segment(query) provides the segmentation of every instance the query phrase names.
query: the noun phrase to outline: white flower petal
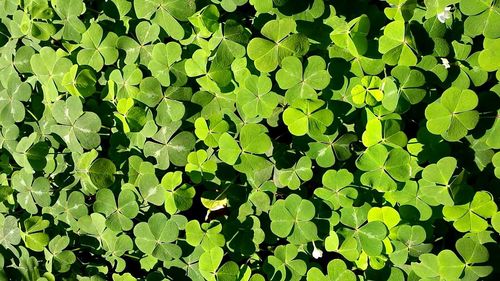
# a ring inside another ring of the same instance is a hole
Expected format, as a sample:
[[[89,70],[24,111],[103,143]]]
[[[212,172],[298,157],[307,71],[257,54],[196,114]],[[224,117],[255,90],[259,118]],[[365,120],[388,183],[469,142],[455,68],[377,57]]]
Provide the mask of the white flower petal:
[[[323,251],[319,250],[321,249],[315,248],[314,249],[312,255],[315,259],[318,259],[322,257],[323,255]]]

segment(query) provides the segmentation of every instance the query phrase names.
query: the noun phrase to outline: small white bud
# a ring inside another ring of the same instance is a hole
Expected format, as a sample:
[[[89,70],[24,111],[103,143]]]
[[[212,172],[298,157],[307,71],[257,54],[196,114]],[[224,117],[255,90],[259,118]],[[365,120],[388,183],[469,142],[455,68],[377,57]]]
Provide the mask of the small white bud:
[[[316,259],[318,259],[322,257],[323,255],[323,251],[322,251],[319,249],[315,247],[314,248],[314,249],[312,253],[312,256]]]
[[[441,58],[442,65],[447,69],[451,68],[450,67],[450,64],[448,60],[445,58]]]
[[[445,23],[446,20],[450,18],[451,18],[451,6],[448,6],[444,8],[443,12],[437,14],[437,18],[441,23]]]

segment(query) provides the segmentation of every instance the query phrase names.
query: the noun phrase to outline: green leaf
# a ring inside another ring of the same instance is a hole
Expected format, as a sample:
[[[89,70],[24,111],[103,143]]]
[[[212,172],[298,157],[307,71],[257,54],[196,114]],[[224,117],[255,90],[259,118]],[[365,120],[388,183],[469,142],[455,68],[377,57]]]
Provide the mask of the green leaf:
[[[158,24],[168,35],[177,40],[184,38],[184,31],[179,21],[186,21],[196,10],[196,6],[193,0],[182,1],[172,0],[156,0],[152,1],[142,0],[134,0],[134,4],[135,12],[138,18],[151,19],[153,23]]]
[[[330,81],[330,76],[327,70],[325,61],[320,56],[312,56],[307,59],[307,65],[304,71],[300,60],[296,57],[291,56],[283,59],[281,65],[281,69],[276,72],[276,80],[281,88],[287,90],[285,96],[287,102],[291,104],[295,102],[298,99],[316,99],[317,95],[316,91],[321,90],[327,87]]]
[[[392,65],[396,65],[412,66],[416,65],[417,61],[417,57],[414,52],[414,48],[412,42],[408,39],[407,35],[408,31],[403,20],[397,20],[388,24],[384,29],[384,35],[380,38],[379,43],[379,52],[383,54],[383,59],[387,64]]]
[[[178,245],[171,243],[176,240],[179,234],[179,230],[177,225],[174,221],[170,220],[164,215],[160,213],[156,213],[148,219],[148,222],[141,222],[135,226],[133,231],[136,238],[135,242],[140,251],[148,255],[150,255],[162,261],[167,261],[181,257],[182,252],[181,249]]]
[[[91,180],[97,188],[106,188],[110,186],[114,183],[115,179],[116,168],[114,164],[111,160],[103,158],[99,158],[93,162],[88,172]]]
[[[457,141],[464,137],[468,131],[473,129],[479,121],[479,113],[473,109],[477,106],[478,102],[477,95],[472,91],[467,89],[465,90],[453,87],[446,90],[439,99],[427,106],[425,113],[427,120],[427,127],[430,132],[434,134],[440,135],[445,139],[449,141]]]
[[[272,206],[269,214],[271,221],[271,231],[279,237],[286,238],[292,243],[297,244],[302,244],[317,239],[317,229],[314,223],[311,221],[315,214],[315,207],[310,201],[302,199],[297,194],[292,194],[284,200],[279,200],[274,204]]]
[[[279,20],[272,20],[266,23],[262,28],[261,33],[268,39],[259,38],[255,38],[250,41],[247,47],[248,56],[254,61],[257,69],[262,72],[269,72],[274,71],[281,62],[282,59],[288,56],[301,56],[307,52],[309,48],[309,43],[306,37],[300,34],[295,33],[290,36],[290,33],[294,32],[296,25],[293,20],[286,18]]]

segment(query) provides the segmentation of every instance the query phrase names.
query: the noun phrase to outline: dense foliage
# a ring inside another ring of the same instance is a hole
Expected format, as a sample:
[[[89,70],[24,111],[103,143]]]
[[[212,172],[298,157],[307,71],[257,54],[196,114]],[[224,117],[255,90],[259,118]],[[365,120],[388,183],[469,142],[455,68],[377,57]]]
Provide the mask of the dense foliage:
[[[500,0],[13,0],[0,0],[0,280],[222,280],[295,280],[324,281],[387,280],[496,280],[500,274],[499,248],[500,106]]]

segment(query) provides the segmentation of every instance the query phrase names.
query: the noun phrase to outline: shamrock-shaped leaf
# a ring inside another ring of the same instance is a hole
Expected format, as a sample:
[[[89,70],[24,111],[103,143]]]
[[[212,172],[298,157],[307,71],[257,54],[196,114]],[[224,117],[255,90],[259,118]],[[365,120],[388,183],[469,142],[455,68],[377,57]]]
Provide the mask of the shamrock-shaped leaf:
[[[195,126],[195,133],[198,138],[204,141],[205,144],[210,147],[217,147],[218,145],[219,139],[223,133],[228,131],[229,127],[228,123],[219,116],[214,116],[214,118],[210,119],[208,125],[206,120],[201,117],[197,119],[194,124]]]
[[[257,124],[248,124],[242,127],[240,135],[240,145],[227,133],[223,133],[219,139],[219,158],[225,162],[231,165],[237,162],[239,156],[249,153],[258,154],[265,154],[272,146],[272,142],[267,134],[267,130],[264,126]]]
[[[425,230],[422,226],[418,225],[408,226],[410,225],[402,225],[397,227],[397,241],[392,241],[396,249],[389,255],[392,261],[398,264],[403,264],[407,261],[409,256],[417,257],[423,254],[428,252],[432,249],[432,245],[423,243],[426,239],[426,235]]]
[[[312,162],[309,157],[303,155],[292,168],[284,170],[280,170],[278,174],[280,185],[287,186],[291,189],[297,189],[300,187],[301,181],[305,182],[311,180],[313,173],[311,168]]]
[[[49,221],[44,219],[39,216],[33,216],[23,221],[24,230],[21,230],[21,237],[27,247],[32,250],[36,252],[42,252],[49,242],[49,238],[48,234],[44,232],[49,225]]]
[[[139,210],[136,200],[135,194],[130,190],[123,190],[119,193],[118,200],[115,200],[115,197],[113,193],[110,189],[105,188],[99,190],[96,195],[96,201],[93,206],[94,210],[103,214],[107,217],[106,222],[106,226],[110,229],[118,232],[123,230],[126,231],[132,229],[133,225],[132,219],[138,214]]]
[[[148,222],[142,222],[136,225],[133,231],[136,238],[135,242],[138,248],[144,253],[152,256],[162,261],[167,261],[181,257],[182,251],[178,245],[172,243],[177,239],[179,232],[178,226],[174,221],[169,219],[163,213],[156,213],[148,219]]]
[[[162,127],[153,137],[154,142],[150,141],[146,142],[144,146],[144,152],[146,156],[153,156],[157,161],[157,167],[161,169],[167,169],[170,165],[170,163],[177,166],[184,166],[187,162],[187,156],[194,146],[195,142],[195,138],[192,133],[185,131],[179,133],[174,136],[175,133],[181,125],[180,122],[173,122],[168,126]]]
[[[222,225],[218,222],[205,223],[201,224],[196,220],[192,220],[187,223],[185,228],[186,234],[186,241],[191,245],[195,247],[199,245],[205,250],[209,250],[213,248],[218,248],[223,246],[225,242],[224,236],[221,233],[222,229]]]
[[[439,99],[432,103],[426,108],[425,113],[427,120],[427,127],[430,132],[434,134],[440,135],[445,139],[449,141],[457,141],[464,137],[468,131],[474,128],[478,122],[479,118],[479,113],[473,109],[478,105],[477,95],[472,91],[468,89],[463,90],[455,87],[451,87],[445,91]]]
[[[199,264],[200,272],[205,279],[206,280],[215,281],[216,272],[220,265],[221,264],[224,253],[223,249],[218,247],[214,247],[204,253],[200,257]]]
[[[288,278],[291,280],[299,280],[305,275],[307,270],[307,266],[305,262],[300,259],[296,259],[298,254],[298,250],[296,246],[291,244],[286,245],[277,246],[273,256],[269,256],[265,265],[264,264],[264,269],[268,276],[270,280],[278,280],[277,278],[280,277],[279,280],[283,279]]]
[[[78,64],[89,65],[97,71],[100,71],[104,65],[109,65],[115,62],[118,57],[118,50],[116,49],[118,37],[115,33],[109,32],[103,40],[104,32],[101,26],[97,23],[92,23],[82,36],[81,44],[82,50],[78,52],[77,58]]]
[[[32,91],[30,86],[27,82],[22,82],[20,78],[16,75],[11,75],[7,81],[7,85],[2,85],[5,87],[0,87],[0,108],[0,115],[1,119],[0,123],[4,126],[18,122],[22,121],[25,117],[25,108],[23,103],[29,100]]]
[[[394,208],[387,206],[385,206],[380,208],[378,207],[374,207],[369,210],[367,217],[369,222],[374,221],[380,221],[384,223],[389,230],[396,226],[400,221],[401,219],[399,214]]]
[[[461,275],[463,271],[465,266],[455,253],[450,250],[442,250],[437,256],[432,254],[424,254],[419,257],[420,263],[412,263],[412,269],[419,277],[424,278],[442,278],[445,280],[454,280],[458,279]]]
[[[471,202],[467,204],[454,206],[445,206],[443,209],[444,218],[448,221],[454,221],[453,225],[459,232],[480,232],[485,230],[488,226],[486,219],[491,217],[497,212],[497,206],[493,200],[492,195],[484,191],[478,191],[474,196]]]
[[[350,148],[351,144],[357,140],[357,136],[349,133],[339,136],[338,131],[332,135],[319,134],[314,134],[310,136],[318,142],[308,143],[309,149],[306,154],[311,158],[315,159],[317,164],[321,167],[325,168],[329,168],[335,164],[336,160],[344,161],[350,158],[352,154]]]
[[[496,25],[500,20],[500,9],[495,1],[489,0],[474,0],[468,1],[460,0],[460,9],[462,13],[468,16],[465,21],[464,24],[465,33],[472,37],[483,35],[487,38],[496,38],[500,37],[500,33],[496,27]]]
[[[73,95],[78,96],[88,97],[95,93],[96,89],[95,88],[96,81],[96,77],[93,71],[89,69],[83,69],[78,72],[78,65],[73,65],[70,69],[68,73],[65,74],[62,80],[62,84],[67,90],[67,91]]]
[[[500,67],[497,62],[499,61],[500,57],[499,46],[500,48],[500,39],[492,39],[486,38],[483,42],[484,49],[479,54],[478,58],[478,62],[481,68],[487,71],[495,71],[500,69]]]
[[[61,192],[59,197],[54,205],[50,207],[43,209],[48,211],[55,219],[63,222],[69,225],[74,228],[76,228],[77,220],[82,217],[88,215],[88,210],[85,204],[85,199],[83,194],[78,191],[74,191],[68,194],[69,193],[65,191]]]
[[[22,170],[14,172],[12,176],[12,184],[14,188],[18,193],[16,197],[19,204],[31,214],[35,214],[39,211],[37,205],[41,207],[48,207],[50,204],[50,197],[49,193],[50,189],[50,181],[46,178],[40,177],[33,180],[33,174],[23,169]]]
[[[70,268],[72,264],[76,261],[76,257],[74,253],[69,250],[65,250],[68,246],[70,242],[69,237],[57,235],[48,243],[48,249],[49,250],[45,249],[44,254],[47,261],[45,265],[47,270],[51,272],[53,268],[59,272],[67,272]]]
[[[451,180],[457,165],[456,159],[452,157],[446,157],[441,159],[435,164],[428,165],[424,170],[422,174],[422,178],[419,182],[420,189],[419,192],[420,197],[426,202],[431,205],[437,205],[442,204],[446,206],[455,204],[450,194],[451,189],[453,185]]]
[[[79,98],[75,96],[71,96],[66,100],[60,100],[54,103],[52,109],[52,114],[58,125],[53,125],[51,129],[55,133],[60,136],[67,145],[69,149],[75,152],[83,152],[83,149],[91,149],[97,147],[100,142],[100,136],[97,134],[101,127],[101,121],[97,114],[90,112],[84,112],[82,104]]]
[[[30,64],[33,71],[38,78],[38,81],[42,84],[42,88],[44,93],[44,99],[51,101],[56,101],[58,94],[58,90],[63,91],[64,89],[62,82],[63,76],[68,72],[72,65],[70,60],[57,54],[58,53],[49,47],[44,47],[39,50],[39,53],[32,56],[30,60]]]
[[[382,85],[382,81],[379,77],[375,76],[366,76],[361,79],[361,84],[353,87],[351,91],[352,99],[355,105],[360,105],[367,104],[373,106],[378,102],[382,101],[384,94],[381,89]]]
[[[184,38],[184,31],[179,21],[186,21],[195,11],[196,6],[194,0],[179,1],[175,0],[155,0],[151,1],[145,0],[134,0],[134,6],[135,12],[138,18],[151,19],[152,22],[157,24],[174,39],[178,40]]]
[[[174,42],[170,42],[166,44],[161,43],[155,44],[152,51],[152,58],[148,65],[148,67],[151,71],[154,77],[158,79],[163,86],[168,86],[171,84],[169,71],[173,64],[181,59],[181,55],[182,51],[180,45]]]
[[[14,249],[13,247],[21,242],[20,230],[18,227],[18,220],[13,216],[6,216],[0,215],[0,244],[6,249]]]
[[[361,182],[378,190],[384,191],[396,190],[396,181],[404,182],[405,180],[409,179],[411,170],[410,161],[410,155],[404,150],[400,148],[394,148],[389,151],[383,144],[378,144],[368,148],[356,161],[356,166],[365,172],[361,177]]]
[[[236,94],[237,96],[236,103],[247,118],[259,117],[268,118],[274,113],[279,101],[279,97],[275,92],[271,92],[272,80],[265,76],[260,76],[258,77],[253,75],[246,78],[244,84],[238,90]]]
[[[182,184],[182,172],[178,171],[166,173],[163,177],[161,181],[161,185],[165,190],[165,209],[168,213],[173,214],[179,211],[183,211],[189,209],[192,205],[192,200],[195,194],[195,189],[191,186],[187,184]]]
[[[250,41],[247,47],[248,56],[253,60],[257,69],[262,72],[269,72],[274,71],[284,58],[288,56],[302,56],[309,50],[309,43],[306,37],[297,33],[293,33],[296,28],[296,22],[289,18],[285,18],[278,20],[272,20],[266,23],[262,28],[261,33],[268,39],[260,38],[255,38]]]
[[[312,56],[307,59],[307,65],[304,71],[301,62],[297,57],[291,56],[283,59],[281,64],[281,68],[276,74],[276,80],[281,88],[287,90],[285,96],[286,100],[289,104],[293,104],[298,99],[316,99],[317,95],[316,90],[321,90],[327,87],[330,81],[330,76],[327,70],[325,61],[320,56]]]
[[[209,179],[213,178],[215,173],[217,169],[217,165],[214,159],[208,159],[208,153],[204,150],[199,150],[195,152],[191,152],[188,156],[188,162],[185,168],[193,182],[198,183],[202,181],[202,179]]]
[[[127,65],[131,65],[136,62],[139,57],[140,64],[147,66],[152,56],[152,51],[154,47],[154,44],[149,44],[157,40],[158,40],[160,32],[160,26],[154,23],[150,23],[147,21],[142,21],[137,24],[135,29],[135,33],[137,41],[127,36],[120,36],[117,42],[117,47],[125,51],[126,53],[125,62]]]
[[[342,280],[351,281],[356,281],[356,275],[352,271],[348,269],[344,261],[340,259],[334,259],[328,263],[327,269],[329,273],[325,276],[321,271],[321,270],[316,267],[312,267],[307,273],[307,281],[338,281]]]
[[[425,77],[421,72],[415,69],[411,69],[408,67],[398,65],[390,71],[393,77],[397,79],[397,85],[393,86],[392,87],[393,81],[387,79],[383,80],[384,90],[385,94],[381,104],[387,109],[393,111],[397,108],[398,105],[406,103],[415,104],[419,103],[426,95],[426,91],[423,87],[425,84]],[[402,96],[404,100],[401,99]]]
[[[287,238],[291,243],[298,244],[302,244],[317,239],[317,229],[315,224],[311,221],[315,214],[315,207],[310,201],[306,200],[295,194],[290,194],[285,200],[281,199],[272,205],[269,215],[271,220],[271,231],[279,237]]]
[[[314,194],[320,198],[328,202],[332,205],[335,210],[341,207],[347,207],[352,205],[353,201],[357,198],[358,194],[357,189],[348,186],[353,182],[354,178],[353,176],[347,169],[342,169],[337,171],[333,170],[329,170],[324,173],[322,178],[322,182],[324,187],[315,189]]]
[[[383,55],[383,61],[390,65],[397,65],[414,66],[417,62],[417,57],[414,51],[415,49],[412,42],[408,37],[409,29],[405,26],[405,22],[402,20],[397,20],[388,24],[384,29],[384,34],[379,41],[379,50]]]
[[[460,255],[463,259],[466,265],[465,270],[465,275],[477,279],[483,278],[487,276],[491,273],[493,269],[491,266],[477,265],[475,264],[487,262],[489,258],[489,254],[487,248],[474,239],[465,237],[459,239],[455,244],[456,248]]]
[[[326,103],[322,100],[301,100],[292,107],[288,107],[283,114],[283,120],[292,134],[296,136],[301,136],[310,133],[322,134],[333,121],[333,113],[328,109],[319,109]]]

